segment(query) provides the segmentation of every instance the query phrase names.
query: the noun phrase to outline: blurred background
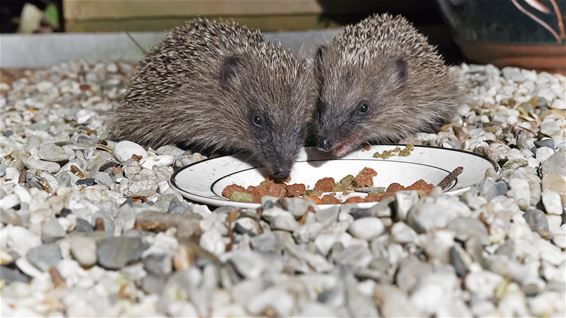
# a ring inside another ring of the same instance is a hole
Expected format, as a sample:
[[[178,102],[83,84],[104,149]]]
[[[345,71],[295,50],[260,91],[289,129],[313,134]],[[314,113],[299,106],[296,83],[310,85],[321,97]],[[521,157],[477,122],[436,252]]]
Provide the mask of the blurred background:
[[[371,14],[385,12],[404,15],[435,44],[451,65],[463,62],[490,63],[498,66],[513,65],[533,69],[564,73],[566,69],[566,52],[564,24],[564,16],[566,12],[566,0],[355,0],[351,1],[331,0],[88,0],[5,0],[0,3],[0,32],[6,34],[47,34],[62,33],[75,35],[68,38],[52,37],[48,40],[34,40],[50,46],[51,54],[61,54],[70,51],[81,41],[96,42],[98,46],[107,44],[117,50],[147,48],[155,44],[167,30],[192,17],[203,16],[232,19],[251,28],[257,28],[269,34],[273,32],[275,38],[292,47],[308,42],[313,45],[322,41],[345,25],[357,22]],[[4,43],[4,64],[19,56],[24,50],[5,51],[9,45],[28,43],[23,38],[0,37],[0,44]],[[108,42],[93,39],[92,34],[101,32],[110,40],[108,33],[122,33],[121,37]],[[116,41],[133,41],[135,45],[117,45]],[[43,55],[50,52],[39,50]]]

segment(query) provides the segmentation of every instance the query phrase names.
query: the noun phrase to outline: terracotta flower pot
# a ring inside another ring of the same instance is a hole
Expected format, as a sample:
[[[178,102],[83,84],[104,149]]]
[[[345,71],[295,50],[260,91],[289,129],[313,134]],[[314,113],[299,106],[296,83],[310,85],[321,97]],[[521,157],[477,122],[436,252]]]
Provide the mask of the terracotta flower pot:
[[[478,63],[490,63],[499,67],[508,66],[516,66],[529,69],[543,70],[549,72],[566,74],[566,36],[564,16],[566,12],[566,0],[438,0],[441,9],[453,32],[456,41],[467,58]]]

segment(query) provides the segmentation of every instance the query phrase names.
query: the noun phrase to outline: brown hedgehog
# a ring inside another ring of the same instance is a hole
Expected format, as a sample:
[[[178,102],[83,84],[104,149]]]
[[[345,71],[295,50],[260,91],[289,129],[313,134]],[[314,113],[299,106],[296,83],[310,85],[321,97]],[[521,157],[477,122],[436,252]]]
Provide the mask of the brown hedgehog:
[[[315,77],[318,83],[319,97],[316,116],[318,127],[317,147],[321,150],[331,152],[336,156],[343,156],[364,142],[396,142],[408,135],[420,131],[432,131],[452,115],[457,107],[458,87],[455,80],[449,74],[449,70],[434,47],[428,43],[426,37],[421,34],[403,17],[384,14],[372,16],[355,25],[348,26],[328,44],[319,48],[315,57]]]
[[[234,23],[195,19],[171,31],[163,42],[153,49],[141,62],[134,73],[123,104],[115,113],[110,129],[111,135],[117,139],[127,139],[153,148],[168,144],[192,145],[206,150],[217,151],[245,150],[254,155],[276,179],[284,179],[288,177],[298,151],[304,142],[307,126],[314,112],[315,96],[312,72],[306,62],[296,58],[276,44],[264,41],[260,33]]]

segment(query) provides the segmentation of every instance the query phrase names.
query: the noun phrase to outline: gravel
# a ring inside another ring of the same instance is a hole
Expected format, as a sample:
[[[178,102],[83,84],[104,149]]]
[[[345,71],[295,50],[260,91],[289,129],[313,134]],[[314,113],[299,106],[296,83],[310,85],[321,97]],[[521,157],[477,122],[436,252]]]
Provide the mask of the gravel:
[[[403,191],[369,209],[349,208],[315,209],[308,200],[264,198],[261,210],[206,207],[188,202],[170,188],[167,181],[175,169],[206,158],[202,155],[170,145],[155,150],[127,141],[115,142],[107,138],[107,115],[120,104],[132,66],[125,63],[93,64],[77,60],[44,70],[26,71],[21,79],[8,83],[0,82],[0,265],[1,311],[4,316],[301,316],[534,316],[565,317],[566,217],[566,100],[566,77],[514,68],[498,69],[490,65],[462,65],[452,68],[463,81],[465,94],[457,115],[436,134],[419,133],[402,142],[454,148],[478,152],[501,164],[500,174],[488,173],[484,182],[457,196],[438,193],[423,198],[413,191]]]

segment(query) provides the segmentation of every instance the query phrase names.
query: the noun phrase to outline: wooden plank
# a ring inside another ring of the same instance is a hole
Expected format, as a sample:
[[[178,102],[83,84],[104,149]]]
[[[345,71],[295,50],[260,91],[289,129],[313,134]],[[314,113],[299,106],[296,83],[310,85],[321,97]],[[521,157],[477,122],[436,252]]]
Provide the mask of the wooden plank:
[[[109,19],[99,20],[73,21],[66,21],[66,32],[108,32],[131,31],[165,31],[183,23],[191,17],[181,18],[151,18],[121,19],[113,20]],[[254,17],[250,16],[230,17],[229,19],[254,29],[259,29],[265,32],[270,31],[293,31],[300,30],[319,29],[333,27],[339,27],[338,23],[333,21],[322,19],[317,15],[294,15],[292,16],[262,16]]]
[[[290,14],[318,14],[322,12],[322,8],[316,0],[287,0],[283,1],[273,0],[64,0],[64,13],[66,19],[81,20],[103,18],[124,18],[157,17],[197,16],[204,15],[210,16],[243,15]]]

